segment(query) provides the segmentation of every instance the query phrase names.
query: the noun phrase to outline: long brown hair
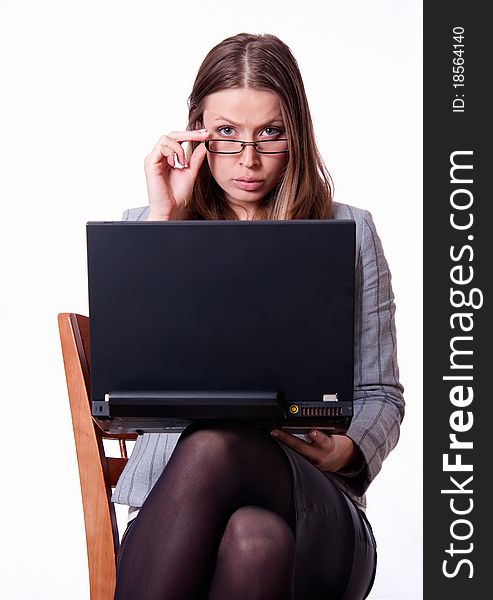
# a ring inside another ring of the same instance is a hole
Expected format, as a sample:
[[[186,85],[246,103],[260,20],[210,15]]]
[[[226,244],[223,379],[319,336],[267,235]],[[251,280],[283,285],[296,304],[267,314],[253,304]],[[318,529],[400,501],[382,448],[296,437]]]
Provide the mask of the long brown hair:
[[[255,213],[255,219],[317,219],[330,218],[332,211],[332,181],[316,146],[312,122],[302,78],[297,63],[288,46],[275,36],[267,34],[259,35],[241,33],[224,40],[210,50],[200,67],[188,100],[189,114],[188,130],[202,129],[205,100],[208,95],[226,89],[247,87],[275,92],[280,99],[281,111],[289,144],[289,159],[283,176],[280,181],[262,200]],[[235,213],[224,199],[222,191],[211,174],[208,164],[205,159],[196,180],[190,201],[185,209],[185,219],[237,219]],[[193,142],[189,152],[198,144]]]

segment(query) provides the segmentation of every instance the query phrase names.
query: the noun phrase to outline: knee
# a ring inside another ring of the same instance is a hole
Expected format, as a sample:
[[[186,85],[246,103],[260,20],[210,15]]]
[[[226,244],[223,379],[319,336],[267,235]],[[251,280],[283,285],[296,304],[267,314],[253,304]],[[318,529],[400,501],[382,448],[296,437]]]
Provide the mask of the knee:
[[[291,528],[281,516],[269,510],[253,506],[245,506],[235,511],[228,521],[219,549],[219,554],[230,554],[237,557],[244,563],[252,566],[268,564],[269,560],[275,557],[276,561],[283,558],[287,563],[291,563],[294,557],[295,538]]]
[[[221,455],[225,453],[229,455],[232,448],[233,442],[232,436],[228,430],[219,428],[207,427],[198,429],[194,426],[185,430],[179,440],[178,446],[185,446],[199,456]]]
[[[248,446],[248,441],[254,433],[247,428],[240,425],[231,424],[205,425],[197,425],[195,424],[188,427],[180,437],[178,446],[184,446],[196,456],[206,459],[213,457],[224,456],[230,459],[242,453],[244,449]]]

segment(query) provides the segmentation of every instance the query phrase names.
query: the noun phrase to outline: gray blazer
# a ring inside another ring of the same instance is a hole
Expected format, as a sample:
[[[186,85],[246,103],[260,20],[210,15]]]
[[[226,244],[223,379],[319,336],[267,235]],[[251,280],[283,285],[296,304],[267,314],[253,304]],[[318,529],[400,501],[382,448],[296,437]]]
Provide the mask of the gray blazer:
[[[391,275],[370,212],[341,203],[333,203],[333,219],[354,219],[356,224],[355,299],[354,417],[347,434],[361,450],[365,462],[357,471],[349,474],[332,474],[338,484],[363,510],[366,506],[365,492],[371,482],[380,471],[383,461],[397,443],[404,410],[403,388],[399,381],[396,346],[396,336],[394,319],[395,307],[391,284]],[[112,498],[114,502],[140,508],[165,467],[175,447],[179,437],[178,433],[163,434],[146,434],[139,436],[129,460],[118,482]],[[138,221],[147,219],[148,207],[125,210],[123,220]]]

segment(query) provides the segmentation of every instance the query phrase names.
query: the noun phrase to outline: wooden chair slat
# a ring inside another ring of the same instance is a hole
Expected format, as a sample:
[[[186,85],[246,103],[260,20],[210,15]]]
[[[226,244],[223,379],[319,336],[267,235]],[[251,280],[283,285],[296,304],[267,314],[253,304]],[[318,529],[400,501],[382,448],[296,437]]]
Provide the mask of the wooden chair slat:
[[[137,435],[105,435],[91,416],[90,397],[89,318],[73,313],[62,313],[57,316],[76,448],[83,506],[87,549],[91,600],[113,600],[116,575],[116,561],[119,545],[119,537],[115,509],[110,499],[112,491],[128,459],[125,444],[125,440],[135,440]],[[102,438],[119,440],[122,458],[112,458],[106,457]]]
[[[109,476],[110,482],[112,487],[115,487],[118,480],[126,464],[128,459],[124,459],[115,457],[107,457],[109,472]]]

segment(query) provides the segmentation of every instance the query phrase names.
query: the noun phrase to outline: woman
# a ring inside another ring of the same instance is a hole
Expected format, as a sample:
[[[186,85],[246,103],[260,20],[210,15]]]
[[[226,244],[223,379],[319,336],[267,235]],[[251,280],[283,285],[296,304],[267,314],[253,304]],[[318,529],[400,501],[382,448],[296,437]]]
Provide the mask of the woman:
[[[297,219],[348,218],[356,220],[357,237],[355,335],[355,414],[347,435],[329,435],[312,430],[304,439],[276,429],[271,435],[245,426],[189,427],[181,434],[152,434],[140,436],[112,499],[130,506],[130,521],[121,544],[115,598],[119,599],[290,599],[329,598],[364,599],[371,589],[376,566],[375,542],[365,514],[365,490],[379,471],[384,459],[397,443],[404,405],[396,360],[394,309],[389,270],[369,212],[332,201],[330,178],[316,147],[311,119],[301,76],[289,48],[275,36],[240,34],[225,40],[210,51],[200,68],[189,101],[188,131],[170,133],[160,138],[144,162],[150,206],[125,212],[126,220],[213,219]],[[189,141],[188,155],[181,145]]]

